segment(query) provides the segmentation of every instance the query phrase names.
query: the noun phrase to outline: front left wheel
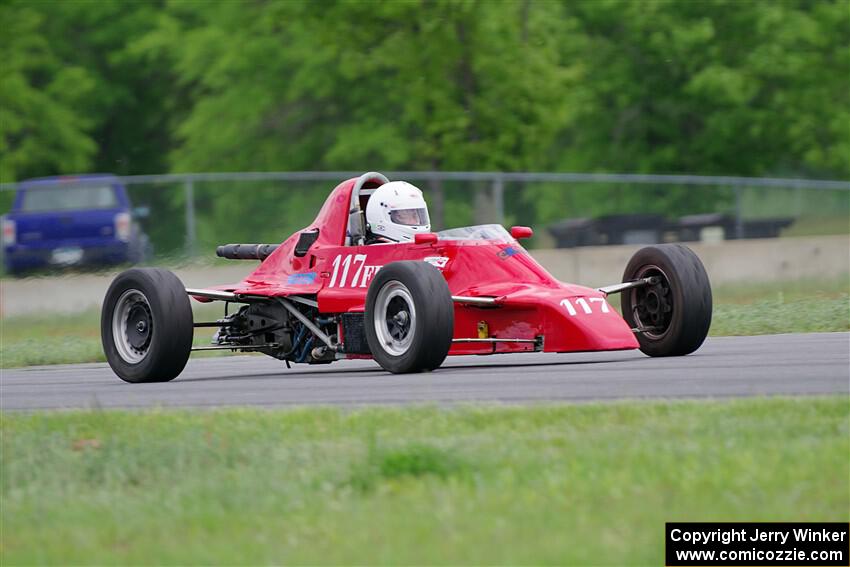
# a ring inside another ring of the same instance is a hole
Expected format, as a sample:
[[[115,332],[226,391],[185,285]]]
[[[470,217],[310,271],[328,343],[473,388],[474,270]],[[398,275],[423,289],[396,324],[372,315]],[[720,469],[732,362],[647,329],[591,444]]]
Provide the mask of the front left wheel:
[[[109,287],[103,304],[101,320],[101,335],[104,352],[111,368],[123,380],[134,383],[170,381],[183,370],[190,355],[193,337],[193,317],[189,298],[181,281],[171,271],[154,268],[133,268],[118,275]]]
[[[454,327],[454,306],[446,280],[436,267],[422,261],[399,261],[383,266],[370,284],[366,300],[364,321],[367,341],[373,357],[384,369],[394,373],[412,373],[436,369],[442,364],[451,346]]]

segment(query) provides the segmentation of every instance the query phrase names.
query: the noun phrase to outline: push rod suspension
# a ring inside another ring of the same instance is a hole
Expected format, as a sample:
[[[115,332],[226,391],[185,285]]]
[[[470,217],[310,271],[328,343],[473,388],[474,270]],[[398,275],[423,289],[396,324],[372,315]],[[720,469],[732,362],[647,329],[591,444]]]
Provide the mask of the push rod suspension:
[[[624,282],[619,284],[615,284],[598,288],[596,290],[607,295],[610,295],[615,293],[619,293],[625,290],[648,285],[654,285],[660,282],[660,278],[657,276],[652,276],[628,282]]]

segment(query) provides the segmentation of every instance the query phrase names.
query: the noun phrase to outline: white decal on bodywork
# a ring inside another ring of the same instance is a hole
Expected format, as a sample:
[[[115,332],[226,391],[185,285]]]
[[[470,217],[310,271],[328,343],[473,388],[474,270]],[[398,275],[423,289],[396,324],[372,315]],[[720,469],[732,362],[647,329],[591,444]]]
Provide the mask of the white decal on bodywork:
[[[430,256],[432,257],[425,257],[424,261],[440,269],[444,269],[447,264],[450,258],[446,257]]]
[[[347,287],[353,288],[358,287],[365,288],[368,284],[374,275],[382,266],[376,265],[366,265],[367,254],[348,254],[346,255],[337,255],[332,262],[333,268],[331,280],[327,287],[331,288],[336,287],[340,288]],[[347,278],[353,266],[354,271],[350,280]]]
[[[574,298],[572,302],[568,299],[563,299],[560,303],[561,306],[565,307],[570,316],[576,316],[579,312],[573,304],[573,302],[580,307],[585,314],[592,314],[595,312],[592,309],[591,304],[596,303],[600,303],[600,311],[603,313],[610,313],[610,308],[607,302],[604,298],[597,297],[593,297],[586,299],[582,297]]]

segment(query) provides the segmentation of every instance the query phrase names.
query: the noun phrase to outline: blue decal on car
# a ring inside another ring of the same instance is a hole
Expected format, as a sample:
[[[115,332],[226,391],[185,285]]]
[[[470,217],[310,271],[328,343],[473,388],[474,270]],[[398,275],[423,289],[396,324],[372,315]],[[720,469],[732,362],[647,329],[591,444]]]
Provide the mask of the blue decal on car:
[[[509,246],[500,250],[498,253],[499,258],[503,259],[503,260],[507,258],[518,254],[522,254],[524,252],[520,249],[515,248],[513,247]]]
[[[317,276],[317,272],[308,272],[304,273],[300,273],[289,275],[287,280],[287,284],[294,285],[305,285],[314,283]]]

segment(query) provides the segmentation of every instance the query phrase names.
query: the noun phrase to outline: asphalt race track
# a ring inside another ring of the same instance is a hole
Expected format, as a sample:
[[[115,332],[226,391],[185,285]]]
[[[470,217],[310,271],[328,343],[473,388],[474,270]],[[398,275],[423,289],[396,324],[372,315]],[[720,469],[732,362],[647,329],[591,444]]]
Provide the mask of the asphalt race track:
[[[442,368],[429,374],[395,375],[384,372],[373,361],[344,361],[322,366],[293,365],[289,371],[282,362],[260,355],[192,359],[180,377],[169,383],[133,385],[120,381],[106,364],[86,364],[3,370],[0,379],[0,410],[95,408],[336,405],[352,406],[378,404],[541,403],[654,398],[721,398],[738,396],[850,394],[850,333],[811,334],[710,338],[697,353],[684,357],[652,359],[637,351],[571,354],[523,354],[477,357],[449,357]]]

